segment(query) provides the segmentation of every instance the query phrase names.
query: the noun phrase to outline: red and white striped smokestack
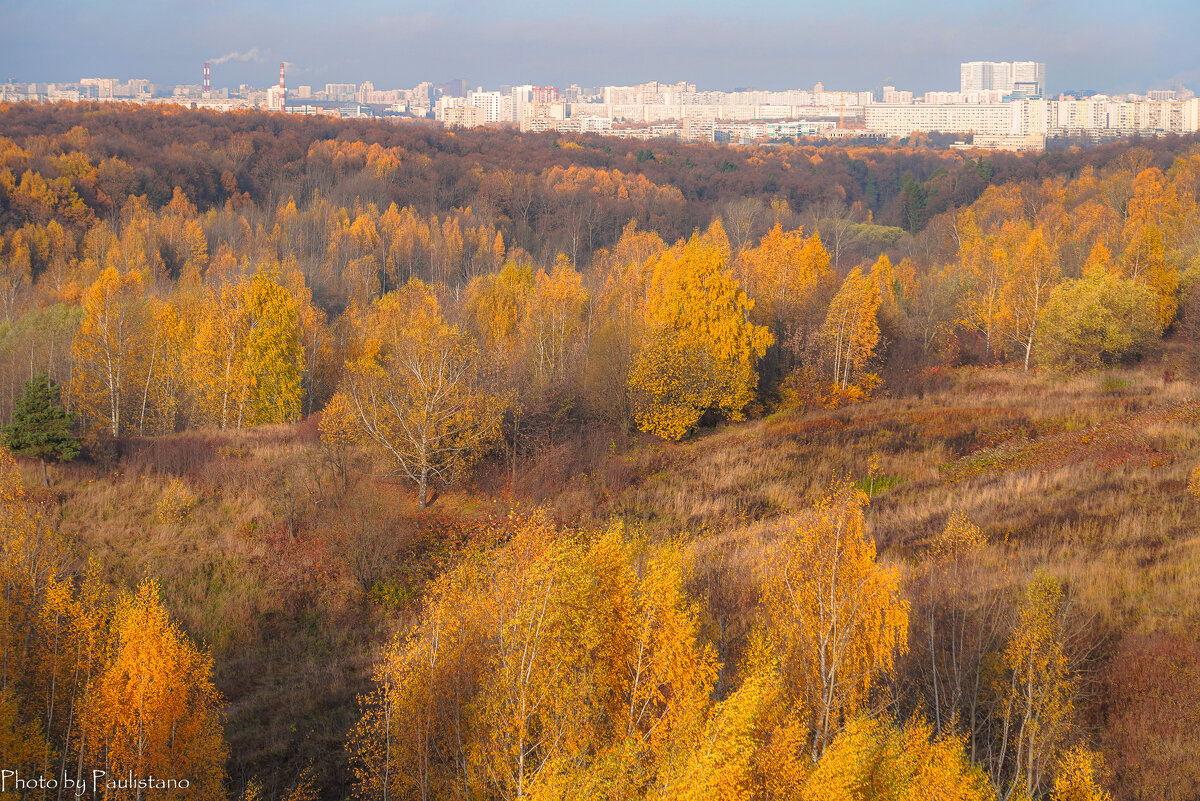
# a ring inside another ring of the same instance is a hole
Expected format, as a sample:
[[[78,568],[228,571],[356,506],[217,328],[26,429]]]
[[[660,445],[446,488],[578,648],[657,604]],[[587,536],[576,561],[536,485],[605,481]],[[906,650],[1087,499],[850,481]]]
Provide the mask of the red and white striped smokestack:
[[[286,62],[281,62],[280,67],[280,80],[279,84],[280,94],[280,107],[281,111],[286,111],[286,96],[285,73]]]
[[[203,75],[203,91],[205,96],[207,96],[211,93],[210,74],[210,62],[204,62]]]

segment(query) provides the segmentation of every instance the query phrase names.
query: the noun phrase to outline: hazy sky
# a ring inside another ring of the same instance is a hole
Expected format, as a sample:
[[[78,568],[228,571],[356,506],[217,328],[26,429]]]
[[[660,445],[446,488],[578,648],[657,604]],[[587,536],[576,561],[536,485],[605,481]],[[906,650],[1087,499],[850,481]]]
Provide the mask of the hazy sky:
[[[373,81],[377,88],[400,88],[463,77],[472,85],[531,83],[596,85],[691,79],[701,88],[728,89],[744,86],[773,89],[808,87],[821,80],[828,88],[869,89],[888,83],[917,91],[957,88],[960,60],[1044,60],[1049,91],[1089,87],[1102,91],[1132,91],[1185,85],[1200,91],[1200,1],[1191,0],[861,0],[857,2],[786,0],[738,3],[733,0],[585,0],[418,3],[239,0],[0,0],[0,79],[75,81],[82,77],[145,77],[157,83],[200,83],[202,61],[237,55],[213,67],[214,86],[274,83],[280,61],[290,62],[288,85]]]

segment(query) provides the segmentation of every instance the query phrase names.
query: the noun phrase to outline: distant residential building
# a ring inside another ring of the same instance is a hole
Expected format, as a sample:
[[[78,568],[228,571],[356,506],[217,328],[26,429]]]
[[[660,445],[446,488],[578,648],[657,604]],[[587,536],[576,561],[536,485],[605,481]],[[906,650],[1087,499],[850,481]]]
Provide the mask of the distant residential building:
[[[1025,61],[1023,62],[1012,62],[1011,69],[1011,83],[1010,90],[1012,94],[1030,97],[1043,97],[1045,92],[1045,63]]]
[[[682,125],[681,140],[691,142],[701,142],[710,143],[715,141],[715,124],[713,120],[690,118],[683,120]]]
[[[88,78],[84,78],[80,80],[81,91],[85,87],[94,87],[97,92],[93,95],[88,95],[100,99],[112,99],[115,95],[115,89],[120,82],[116,79]]]
[[[893,86],[884,86],[882,94],[882,102],[886,104],[909,104],[913,102],[913,93],[910,91],[899,91]]]
[[[324,94],[326,100],[338,102],[350,101],[354,100],[358,87],[352,83],[330,83],[325,85]]]
[[[959,104],[937,105],[913,104],[876,104],[865,107],[865,130],[887,136],[906,136],[915,132],[972,133],[1007,135],[1011,132],[1011,112],[1009,104]]]
[[[964,97],[963,92],[937,91],[929,91],[924,94],[922,99],[925,104],[948,104],[968,102]]]
[[[1181,114],[1181,126],[1185,132],[1200,132],[1200,99],[1196,98],[1192,98],[1182,103]]]
[[[784,139],[791,139],[809,136],[829,136],[837,129],[837,123],[830,121],[785,121],[768,123],[765,125],[766,137],[771,140]]]
[[[526,131],[547,130],[546,121],[564,121],[571,116],[568,104],[561,101],[553,102],[533,102],[524,105],[521,112],[520,131]],[[584,113],[588,116],[603,116],[589,110]]]
[[[978,134],[974,136],[972,144],[960,143],[955,143],[950,146],[954,149],[971,149],[994,150],[1013,152],[1040,152],[1045,150],[1046,140],[1046,135],[1007,135],[1003,136]]]
[[[522,116],[522,110],[525,105],[533,102],[533,85],[525,84],[527,85],[513,86],[510,90],[510,97],[512,109],[512,117],[510,121],[520,123]]]
[[[475,128],[483,125],[487,122],[485,109],[473,106],[461,105],[463,106],[449,106],[441,109],[441,120],[446,128],[460,127],[465,128]]]
[[[484,123],[494,123],[504,121],[511,121],[512,115],[511,105],[512,101],[511,96],[506,97],[497,91],[476,91],[468,93],[467,104],[475,108],[480,109],[484,112]]]
[[[1024,96],[1040,96],[1044,95],[1045,79],[1045,63],[1028,61],[1014,62],[997,62],[975,61],[960,63],[960,92],[965,95],[972,92],[985,92],[992,91],[1007,95],[1018,93]]]
[[[370,119],[375,117],[374,111],[368,106],[356,103],[349,106],[341,107],[337,109],[338,116],[343,119]]]

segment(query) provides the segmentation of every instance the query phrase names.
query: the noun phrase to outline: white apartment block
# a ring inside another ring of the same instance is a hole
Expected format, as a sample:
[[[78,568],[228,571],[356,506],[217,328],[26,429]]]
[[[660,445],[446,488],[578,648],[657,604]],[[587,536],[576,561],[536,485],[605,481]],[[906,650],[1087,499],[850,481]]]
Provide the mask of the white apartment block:
[[[472,106],[460,105],[440,108],[441,117],[444,127],[449,128],[457,127],[470,128],[480,127],[486,123],[486,113],[484,109]]]
[[[1106,130],[1155,133],[1186,133],[1200,131],[1200,102],[1192,100],[1182,102],[1139,100],[1118,100],[1098,96],[1093,98],[1050,100],[1039,98],[1028,98],[1000,104],[876,104],[865,108],[865,129],[871,133],[889,136],[905,136],[914,132],[970,133],[996,137],[1043,137],[1071,131],[1095,131]]]
[[[522,110],[525,105],[533,101],[533,92],[534,86],[530,84],[511,87],[510,98],[512,109],[511,122],[521,123],[522,118]]]
[[[97,97],[100,99],[112,99],[115,95],[115,90],[120,81],[116,79],[90,78],[84,78],[80,80],[80,86],[95,86],[97,89]]]
[[[1027,95],[1043,97],[1045,89],[1045,63],[1025,61],[1023,62],[1012,62],[1011,69],[1011,90],[1015,92],[1023,92]]]
[[[960,92],[965,95],[972,92],[998,92],[1005,96],[1019,91],[1029,95],[1043,96],[1045,87],[1045,64],[1038,62],[994,62],[976,61],[960,63]]]
[[[592,133],[610,135],[614,133],[611,119],[591,116],[576,116],[566,119],[557,119],[545,116],[533,117],[527,116],[520,129],[524,132],[537,132],[554,131],[562,133]]]
[[[562,100],[546,103],[538,103],[530,102],[522,105],[519,127],[522,132],[556,129],[555,123],[567,120],[572,115],[568,104]],[[605,115],[595,113],[591,108],[581,111],[581,115],[604,118]]]
[[[490,91],[486,92],[476,91],[468,93],[467,104],[484,111],[484,122],[489,123],[504,122],[511,121],[512,116],[512,96],[506,97],[497,91]]]
[[[1185,132],[1196,132],[1200,131],[1200,98],[1192,98],[1182,103],[1181,114],[1181,126]]]
[[[944,105],[904,104],[875,104],[865,107],[865,127],[867,131],[888,136],[906,136],[915,132],[974,133],[997,135],[1006,135],[1010,133],[1012,111],[1009,104],[948,104]]]
[[[929,91],[924,93],[923,98],[923,102],[927,104],[951,104],[967,102],[962,92],[938,91]]]
[[[1005,136],[983,135],[975,135],[971,144],[959,142],[953,143],[950,147],[954,149],[964,149],[1002,150],[1012,152],[1040,152],[1045,150],[1046,136],[1030,135],[1015,135]]]
[[[696,118],[689,118],[682,121],[680,137],[682,141],[711,143],[715,141],[715,121]]]
[[[1044,135],[1067,131],[1094,131],[1105,130],[1156,133],[1191,133],[1200,131],[1200,105],[1194,100],[1180,102],[1166,101],[1117,99],[1102,96],[1092,98],[1051,100],[1029,99],[1012,102],[1012,133],[1026,135]]]

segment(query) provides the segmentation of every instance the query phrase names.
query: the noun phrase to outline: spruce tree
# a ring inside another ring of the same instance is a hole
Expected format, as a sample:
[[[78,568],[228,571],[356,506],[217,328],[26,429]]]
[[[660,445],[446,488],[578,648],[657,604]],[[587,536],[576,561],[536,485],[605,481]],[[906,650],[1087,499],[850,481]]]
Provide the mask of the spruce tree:
[[[41,462],[43,483],[49,487],[46,465],[47,461],[70,461],[80,454],[80,443],[72,431],[75,424],[75,415],[69,412],[61,405],[58,385],[43,372],[24,384],[22,395],[16,402],[11,422],[0,429],[0,442],[15,454],[36,458]]]

